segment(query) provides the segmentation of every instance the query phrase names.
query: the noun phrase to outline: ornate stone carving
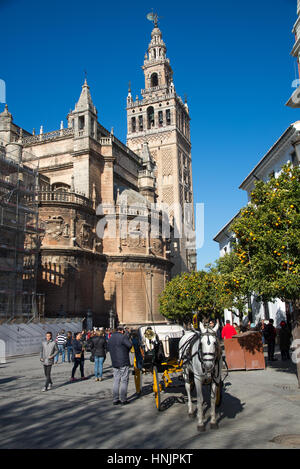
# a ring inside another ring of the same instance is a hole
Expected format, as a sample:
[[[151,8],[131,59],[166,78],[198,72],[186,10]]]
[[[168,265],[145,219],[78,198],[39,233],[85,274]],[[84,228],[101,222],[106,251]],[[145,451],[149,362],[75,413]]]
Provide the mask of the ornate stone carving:
[[[79,233],[76,240],[80,247],[87,249],[93,249],[96,235],[95,234],[93,230],[92,226],[84,222],[83,222],[79,230]]]
[[[162,255],[163,253],[163,248],[161,240],[157,239],[153,239],[152,241],[151,239],[151,249],[154,253],[154,254],[158,255]]]
[[[66,229],[66,225],[62,216],[52,216],[45,220],[41,221],[42,226],[46,227],[45,228],[46,236],[50,238],[50,239],[59,240],[60,237],[63,236]]]

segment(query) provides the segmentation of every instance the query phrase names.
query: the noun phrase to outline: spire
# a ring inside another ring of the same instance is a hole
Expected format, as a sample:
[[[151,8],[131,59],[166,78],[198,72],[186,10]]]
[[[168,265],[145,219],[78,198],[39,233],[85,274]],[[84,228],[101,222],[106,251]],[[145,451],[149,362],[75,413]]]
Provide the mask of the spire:
[[[8,118],[12,121],[12,115],[9,111],[8,109],[8,105],[6,104],[5,103],[5,107],[3,111],[0,115],[1,117]]]
[[[151,36],[151,40],[148,47],[148,56],[149,60],[154,61],[160,61],[164,59],[166,59],[166,46],[162,38],[162,33],[160,29],[156,26],[152,29]]]
[[[141,155],[143,162],[143,166],[147,169],[151,171],[152,171],[155,165],[155,163],[152,157],[149,149],[148,142],[144,142],[142,148]]]
[[[129,81],[128,89],[127,104],[128,105],[132,103],[133,101],[132,95],[131,92],[131,82]]]
[[[87,83],[87,79],[85,78],[84,84],[82,85],[82,89],[80,97],[76,105],[75,106],[75,111],[85,111],[89,110],[93,112],[94,114],[98,114],[96,108],[93,103],[92,98],[90,93],[90,89]]]

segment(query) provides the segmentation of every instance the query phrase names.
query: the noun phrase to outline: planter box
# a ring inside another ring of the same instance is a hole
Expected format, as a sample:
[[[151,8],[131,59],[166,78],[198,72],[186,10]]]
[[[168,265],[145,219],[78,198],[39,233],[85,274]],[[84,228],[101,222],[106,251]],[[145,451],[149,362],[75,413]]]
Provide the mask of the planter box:
[[[265,369],[265,362],[261,334],[258,332],[251,331],[242,333],[232,337],[232,339],[224,339],[224,345],[226,360],[229,370],[242,370]]]

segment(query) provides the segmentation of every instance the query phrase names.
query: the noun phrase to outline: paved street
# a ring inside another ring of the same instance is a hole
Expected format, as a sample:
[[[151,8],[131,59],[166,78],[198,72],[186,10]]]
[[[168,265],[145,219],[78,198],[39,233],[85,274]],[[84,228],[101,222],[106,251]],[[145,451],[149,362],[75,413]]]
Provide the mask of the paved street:
[[[112,405],[112,370],[108,356],[105,363],[104,381],[95,383],[93,376],[93,365],[87,358],[85,364],[88,380],[69,383],[72,364],[66,363],[53,366],[52,376],[54,385],[52,390],[45,393],[41,392],[44,382],[43,370],[38,355],[8,359],[7,364],[0,364],[0,437],[0,449],[24,448],[97,449],[152,449],[257,448],[291,448],[269,441],[278,435],[300,434],[300,391],[297,386],[297,380],[292,368],[279,360],[265,370],[230,372],[226,380],[224,399],[219,411],[219,430],[211,430],[207,423],[206,432],[199,434],[196,429],[197,423],[188,417],[186,405],[175,400],[184,393],[184,387],[171,388],[169,392],[162,396],[166,409],[160,413],[156,409],[151,388],[152,378],[149,374],[144,377],[144,395],[138,399],[135,393],[133,376],[130,376],[129,392],[130,405],[122,407]],[[205,417],[209,423],[209,408]]]

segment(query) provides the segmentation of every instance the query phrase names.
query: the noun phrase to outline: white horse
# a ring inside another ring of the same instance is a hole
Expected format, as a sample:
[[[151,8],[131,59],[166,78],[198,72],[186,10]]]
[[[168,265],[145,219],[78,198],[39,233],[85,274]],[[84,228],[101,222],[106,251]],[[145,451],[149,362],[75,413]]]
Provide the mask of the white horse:
[[[211,384],[211,417],[210,428],[219,428],[216,419],[216,398],[218,393],[220,393],[222,366],[222,355],[218,339],[216,335],[219,326],[218,322],[213,329],[204,327],[200,322],[200,332],[196,331],[186,331],[179,343],[179,359],[182,360],[183,373],[188,399],[188,413],[190,417],[194,417],[193,407],[191,397],[191,386],[193,377],[197,393],[197,406],[198,422],[197,427],[198,431],[205,431],[205,426],[203,420],[203,403],[202,384]]]

